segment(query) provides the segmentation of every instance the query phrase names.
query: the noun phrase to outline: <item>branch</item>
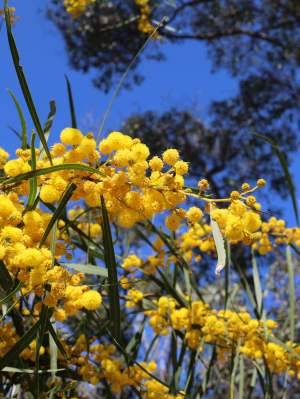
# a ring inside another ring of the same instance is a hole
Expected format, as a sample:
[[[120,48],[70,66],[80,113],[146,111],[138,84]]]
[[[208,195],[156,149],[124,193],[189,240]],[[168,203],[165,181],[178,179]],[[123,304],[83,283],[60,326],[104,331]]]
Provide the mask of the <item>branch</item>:
[[[206,41],[220,39],[224,37],[235,36],[242,35],[247,36],[272,43],[272,44],[282,48],[284,47],[282,43],[278,40],[262,32],[245,30],[245,29],[234,28],[226,31],[222,31],[209,33],[189,34],[178,34],[163,30],[159,32],[163,36],[170,39],[183,40],[208,40]]]

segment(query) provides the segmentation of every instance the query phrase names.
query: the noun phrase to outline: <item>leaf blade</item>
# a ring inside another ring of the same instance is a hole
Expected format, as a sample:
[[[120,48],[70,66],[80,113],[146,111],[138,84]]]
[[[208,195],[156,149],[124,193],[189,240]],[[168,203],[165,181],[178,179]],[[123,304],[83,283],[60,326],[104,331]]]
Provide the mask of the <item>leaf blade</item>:
[[[104,254],[105,263],[108,271],[108,280],[109,286],[108,290],[109,298],[109,313],[111,325],[111,332],[116,341],[120,343],[121,335],[121,319],[120,302],[118,286],[118,282],[117,267],[114,250],[112,237],[109,220],[104,198],[105,197],[101,196],[102,218],[103,218],[102,223],[103,238]]]
[[[7,34],[9,45],[10,50],[16,72],[22,92],[30,114],[33,122],[35,126],[40,139],[42,143],[48,158],[52,165],[52,160],[51,156],[44,134],[33,100],[24,74],[22,66],[20,64],[20,60],[14,37],[12,33],[11,26],[10,13],[8,7],[8,2],[9,1],[5,0],[4,4],[5,6],[5,17]]]
[[[69,107],[70,111],[72,128],[77,128],[77,123],[75,109],[74,101],[73,96],[71,84],[69,79],[66,74],[65,77],[67,86],[67,90],[69,103]]]
[[[284,173],[289,191],[291,196],[294,212],[297,223],[299,226],[299,215],[297,203],[296,192],[292,177],[289,171],[285,154],[284,154],[276,143],[271,139],[261,134],[254,133],[255,136],[261,139],[270,144],[275,153],[278,158]]]
[[[1,180],[0,181],[0,186],[10,184],[14,184],[22,181],[27,180],[35,176],[37,177],[59,171],[66,170],[78,170],[88,172],[94,174],[94,173],[103,176],[103,174],[97,169],[92,168],[83,164],[70,163],[66,164],[56,165],[40,169],[36,169],[35,171],[31,171],[24,173],[20,174],[16,176]]]
[[[8,88],[8,92],[9,94],[12,98],[17,109],[17,110],[21,124],[22,131],[21,136],[22,144],[22,148],[23,150],[27,149],[27,130],[26,121],[21,107],[16,97],[13,92],[9,89]]]
[[[19,356],[23,350],[27,348],[29,344],[33,341],[39,328],[40,324],[39,320],[38,322],[31,327],[14,346],[0,359],[0,369],[1,371],[4,367],[12,365],[14,362]]]
[[[99,275],[100,276],[106,278],[108,277],[108,273],[107,269],[103,268],[102,267],[89,264],[79,264],[67,263],[63,263],[60,265],[68,267],[75,270],[76,271],[81,272],[85,274]]]
[[[52,216],[42,237],[39,245],[40,247],[44,244],[54,225],[66,207],[67,204],[77,186],[73,183],[71,183],[63,195],[58,205],[58,206]]]

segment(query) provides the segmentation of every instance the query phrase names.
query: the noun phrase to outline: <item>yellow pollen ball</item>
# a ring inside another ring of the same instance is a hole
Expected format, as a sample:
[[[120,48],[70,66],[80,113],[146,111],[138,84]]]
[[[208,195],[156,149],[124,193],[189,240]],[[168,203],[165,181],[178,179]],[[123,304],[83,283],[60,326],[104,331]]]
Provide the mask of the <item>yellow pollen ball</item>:
[[[257,182],[257,186],[260,188],[264,187],[266,185],[266,181],[263,179],[258,179]]]
[[[163,166],[163,162],[159,157],[155,156],[149,161],[149,165],[152,171],[158,171],[158,172],[162,170]]]
[[[66,145],[78,145],[82,142],[83,138],[83,134],[80,131],[80,130],[72,128],[67,128],[63,129],[60,135],[61,142]]]
[[[202,210],[200,208],[196,207],[191,207],[186,213],[186,215],[187,219],[193,223],[197,222],[202,218],[203,214]]]
[[[166,217],[165,222],[166,227],[170,230],[172,231],[176,231],[179,227],[180,226],[181,218],[177,215],[174,213]]]
[[[179,159],[179,152],[175,149],[169,149],[165,151],[164,150],[163,157],[163,161],[167,164],[173,166]]]
[[[96,141],[91,137],[84,137],[80,144],[79,148],[85,155],[89,155],[93,153],[96,149]]]
[[[110,154],[113,150],[111,143],[106,139],[105,139],[100,142],[99,147],[100,152],[106,155]]]
[[[61,195],[60,193],[54,186],[50,185],[43,185],[40,192],[40,196],[41,200],[47,203],[53,203],[59,200]]]
[[[6,163],[4,167],[4,171],[6,175],[14,177],[22,173],[22,164],[20,159],[15,159],[17,160],[11,160]]]
[[[198,188],[202,191],[204,191],[208,189],[209,188],[209,184],[207,180],[205,179],[201,179],[198,183]]]
[[[248,183],[243,183],[241,187],[242,191],[248,191],[250,188],[250,184]]]
[[[66,150],[65,146],[61,143],[58,143],[54,144],[52,148],[52,152],[54,156],[58,156],[65,155],[63,154],[67,151]]]
[[[100,306],[102,302],[102,298],[99,292],[90,290],[82,294],[82,295],[79,300],[81,305],[87,309],[88,310],[96,310]]]
[[[237,191],[232,191],[230,195],[230,197],[232,200],[236,200],[240,198],[240,193]]]
[[[14,205],[10,199],[6,197],[2,196],[0,196],[0,216],[4,217],[8,217],[11,214],[16,210]]]
[[[149,148],[144,144],[140,143],[136,143],[131,149],[131,159],[135,162],[145,161],[148,157],[150,154]]]
[[[180,160],[175,163],[174,168],[177,174],[180,175],[184,175],[188,173],[189,168],[189,164],[186,162]]]
[[[1,241],[3,241],[5,243],[9,243],[21,241],[23,237],[23,233],[21,229],[15,227],[9,226],[5,226],[2,230],[0,235]]]

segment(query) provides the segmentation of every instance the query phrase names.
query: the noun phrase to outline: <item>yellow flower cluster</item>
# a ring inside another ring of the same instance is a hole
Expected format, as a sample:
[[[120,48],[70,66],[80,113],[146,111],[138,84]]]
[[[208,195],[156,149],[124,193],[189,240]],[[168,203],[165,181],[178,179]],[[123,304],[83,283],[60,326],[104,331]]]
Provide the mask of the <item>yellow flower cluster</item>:
[[[142,271],[144,274],[149,275],[154,274],[159,266],[164,266],[165,262],[165,250],[163,249],[164,243],[158,237],[153,244],[153,249],[155,249],[155,254],[147,257],[145,261],[144,261],[135,254],[131,254],[125,258],[123,260],[122,264],[122,268],[129,274],[134,273],[138,270]]]
[[[215,246],[214,241],[212,235],[212,230],[210,225],[206,223],[203,217],[203,213],[201,209],[197,207],[192,207],[187,210],[185,217],[188,223],[189,227],[185,232],[178,236],[177,241],[177,245],[181,252],[184,259],[188,262],[192,261],[193,257],[197,261],[201,261],[201,255],[199,255],[199,251],[205,253],[215,252]],[[197,255],[194,257],[194,254],[193,250],[197,250]]]
[[[64,6],[66,10],[70,15],[71,13],[72,18],[77,18],[86,10],[87,6],[95,2],[97,0],[64,0]]]
[[[51,285],[51,292],[48,292],[44,299],[44,303],[51,307],[55,307],[61,299],[64,303],[66,315],[71,315],[75,313],[74,307],[78,310],[84,308],[92,310],[98,307],[101,303],[101,297],[98,292],[90,291],[87,286],[78,286],[78,283],[82,280],[83,276],[79,274],[75,275],[70,274],[66,269],[61,266],[54,266],[51,251],[47,248],[50,239],[49,237],[44,246],[40,248],[39,243],[51,218],[51,214],[42,211],[38,209],[30,211],[26,211],[23,204],[16,193],[11,192],[8,194],[0,194],[0,260],[3,261],[8,271],[21,282],[23,295],[33,292],[41,296],[46,293],[45,288],[46,283]],[[58,260],[62,255],[66,254],[66,247],[63,241],[69,238],[58,229],[57,232],[57,241],[55,257]],[[70,302],[72,306],[67,305]]]
[[[142,292],[139,290],[135,289],[131,289],[127,292],[127,296],[126,307],[128,308],[135,307],[138,303],[142,301],[144,296]]]
[[[212,210],[211,216],[218,224],[221,230],[230,243],[235,243],[242,242],[248,245],[257,240],[261,237],[261,233],[257,231],[260,229],[262,221],[259,213],[249,208],[245,203],[238,199],[233,199],[228,208],[224,209],[220,209],[220,208]]]
[[[143,399],[184,399],[184,393],[182,392],[176,396],[169,393],[169,388],[156,380],[152,376],[157,370],[156,362],[152,361],[148,362],[142,362],[128,366],[117,353],[116,347],[111,344],[105,345],[98,342],[89,341],[85,335],[80,335],[72,347],[65,345],[65,348],[69,355],[71,364],[77,366],[79,375],[87,382],[91,384],[96,385],[104,381],[108,383],[113,393],[117,394],[122,392],[125,388],[130,386],[139,389],[142,395]]]
[[[91,212],[88,217],[85,209],[78,205],[75,206],[75,207],[69,210],[68,214],[69,220],[76,223],[77,228],[78,228],[87,235],[91,238],[100,238],[102,235],[101,220],[96,212]]]
[[[15,332],[14,328],[13,323],[9,322],[10,323],[5,323],[1,324],[1,328],[0,349],[0,357],[3,357],[9,349],[15,345],[19,339],[19,338]]]
[[[110,220],[123,228],[131,228],[136,224],[150,219],[157,214],[163,214],[165,227],[169,230],[174,252],[166,244],[163,235],[147,238],[153,251],[142,258],[131,252],[121,262],[123,272],[119,285],[127,291],[123,298],[126,308],[138,307],[149,319],[149,324],[157,335],[166,336],[174,329],[180,331],[190,348],[200,350],[207,344],[216,346],[219,359],[226,360],[234,351],[260,363],[264,358],[271,370],[278,373],[287,372],[291,375],[300,375],[299,349],[290,341],[284,347],[272,342],[273,332],[277,325],[272,320],[256,321],[246,311],[237,312],[211,309],[201,301],[192,302],[191,298],[182,296],[186,306],[180,306],[173,297],[163,296],[151,302],[152,295],[134,286],[134,280],[142,273],[155,281],[154,273],[160,268],[167,268],[176,262],[176,252],[188,263],[201,258],[201,254],[216,251],[211,227],[204,212],[217,222],[224,236],[231,243],[243,243],[252,246],[262,254],[272,250],[271,236],[276,244],[289,243],[300,245],[299,229],[287,229],[283,221],[272,218],[267,222],[262,222],[260,208],[252,192],[266,183],[262,179],[258,180],[256,187],[251,189],[249,185],[243,184],[241,192],[233,191],[227,199],[215,199],[204,195],[210,184],[204,179],[200,180],[197,190],[185,188],[185,177],[190,166],[181,159],[177,149],[168,149],[160,156],[150,157],[149,148],[139,140],[119,132],[112,132],[97,145],[92,133],[85,135],[78,129],[66,128],[60,133],[60,141],[51,147],[52,162],[36,149],[36,169],[43,169],[59,165],[61,169],[36,177],[40,200],[45,204],[57,204],[72,182],[74,189],[71,200],[80,202],[67,209],[67,218],[57,221],[55,249],[49,250],[51,241],[50,234],[43,245],[39,245],[51,218],[51,214],[38,207],[34,209],[26,206],[30,186],[27,178],[20,181],[14,177],[31,171],[31,151],[18,149],[16,159],[9,160],[6,152],[0,148],[0,166],[5,175],[0,182],[0,259],[14,278],[21,282],[21,295],[28,297],[29,306],[16,306],[29,321],[34,321],[38,318],[43,303],[54,310],[53,317],[61,322],[83,310],[97,310],[103,301],[100,293],[83,284],[83,273],[72,274],[64,267],[58,263],[62,258],[71,259],[75,249],[72,234],[82,233],[84,237],[97,244],[102,238],[101,196],[103,196]],[[102,344],[94,337],[89,341],[82,334],[72,346],[64,345],[70,356],[70,362],[84,381],[96,385],[104,381],[110,385],[114,393],[119,393],[128,386],[140,389],[142,399],[178,399],[185,394],[174,395],[169,392],[169,388],[149,375],[156,371],[155,362],[128,365],[117,355],[115,346]],[[19,339],[11,323],[3,323],[1,327],[5,337],[0,343],[0,355],[4,355]],[[196,206],[180,208],[189,195],[206,202],[204,211]],[[34,340],[22,353],[23,359],[33,360],[36,344]],[[228,203],[226,208],[216,208],[219,203]],[[41,357],[45,350],[42,346],[40,350]],[[76,228],[70,233],[73,224]],[[34,298],[33,293],[42,299]]]
[[[277,323],[272,320],[261,321],[251,318],[248,312],[237,312],[229,310],[214,310],[209,308],[209,305],[205,304],[201,301],[192,302],[188,307],[179,307],[174,299],[170,297],[162,296],[154,303],[156,310],[146,310],[145,313],[150,318],[149,323],[156,334],[167,335],[174,329],[184,332],[187,343],[192,349],[203,350],[203,344],[209,344],[216,345],[218,355],[220,360],[230,359],[233,351],[238,351],[251,359],[259,361],[266,360],[269,368],[272,372],[280,373],[288,371],[290,375],[297,375],[300,379],[300,363],[299,359],[300,351],[300,347],[291,342],[287,342],[286,347],[272,342],[273,330],[277,327]]]
[[[300,247],[300,227],[291,228],[287,228],[285,221],[281,219],[277,219],[276,217],[271,217],[267,222],[263,222],[261,230],[262,232],[261,237],[258,242],[253,244],[253,248],[258,250],[261,255],[265,255],[265,254],[273,251],[274,243],[278,245],[283,244],[293,244]],[[273,244],[271,237],[275,239]]]
[[[90,173],[83,171],[77,171],[76,176],[73,170],[57,171],[37,178],[40,189],[40,198],[47,203],[55,203],[60,199],[67,186],[72,182],[77,186],[72,198],[74,200],[84,199],[88,207],[100,207],[100,196],[103,194],[111,220],[123,227],[129,228],[139,221],[146,220],[156,214],[175,207],[185,201],[186,195],[181,191],[184,185],[183,172],[188,172],[181,167],[177,170],[178,163],[186,164],[179,159],[178,150],[167,150],[163,155],[164,161],[157,157],[152,158],[148,163],[147,159],[150,154],[148,147],[138,139],[134,139],[119,132],[111,132],[106,139],[100,142],[99,151],[96,150],[96,143],[91,134],[85,136],[77,129],[65,128],[61,134],[61,143],[54,144],[52,148],[53,165],[61,165],[71,163],[78,163],[92,166],[96,166],[96,173]],[[22,151],[18,159],[8,161],[4,166],[4,171],[7,176],[15,176],[30,170],[30,164]],[[25,196],[28,192],[28,183],[24,182],[15,189],[17,193]],[[37,170],[51,166],[48,159],[44,158],[37,161]],[[168,170],[162,171],[164,166],[169,166]],[[100,162],[103,157],[107,157],[106,161]]]
[[[0,357],[3,357],[8,351],[12,347],[19,341],[20,337],[16,333],[13,323],[9,322],[7,323],[3,323],[1,326],[0,350]],[[23,350],[21,354],[22,359],[27,360],[29,359],[33,361],[35,360],[36,340],[33,340],[28,347]],[[45,353],[45,349],[42,345],[40,348],[40,355],[43,355]]]
[[[140,16],[138,20],[138,30],[143,33],[152,35],[155,31],[155,27],[152,24],[150,20],[151,10],[151,8],[149,4],[149,0],[135,0],[136,5],[139,7],[140,11]]]

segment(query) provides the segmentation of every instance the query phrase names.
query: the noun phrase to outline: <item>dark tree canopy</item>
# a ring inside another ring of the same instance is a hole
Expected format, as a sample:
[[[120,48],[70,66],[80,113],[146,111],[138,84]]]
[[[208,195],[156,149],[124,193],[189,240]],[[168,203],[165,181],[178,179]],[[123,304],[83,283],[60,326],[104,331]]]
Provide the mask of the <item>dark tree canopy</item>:
[[[179,149],[184,159],[190,163],[190,176],[197,178],[205,177],[210,181],[212,190],[219,195],[228,195],[229,187],[236,188],[246,181],[254,183],[253,179],[263,176],[267,177],[270,188],[284,195],[286,191],[286,184],[281,167],[277,159],[273,155],[269,145],[259,138],[245,130],[235,130],[224,121],[225,127],[217,120],[212,123],[212,127],[208,128],[192,112],[179,110],[174,107],[161,114],[149,111],[141,114],[135,114],[128,118],[122,127],[122,131],[135,137],[139,137],[151,148],[153,153],[159,154],[170,147]],[[288,152],[293,151],[294,139],[292,134],[288,135],[286,131],[279,130],[274,132],[270,131],[269,136],[276,140],[283,151]],[[225,106],[219,103],[219,107]]]
[[[141,34],[137,28],[138,8],[134,2],[120,1],[97,1],[94,5],[90,6],[84,14],[76,19],[72,19],[68,13],[64,9],[62,0],[51,0],[51,6],[47,12],[49,17],[57,26],[62,33],[65,41],[71,65],[76,69],[85,72],[91,70],[96,71],[96,75],[93,81],[95,85],[103,90],[108,91],[119,79],[142,46],[146,39],[146,35]],[[130,76],[129,83],[139,84],[143,78],[139,73],[133,72]],[[149,58],[161,59],[162,55],[159,50],[158,46],[154,46],[155,48],[152,54],[147,53]],[[137,60],[134,65],[132,71],[136,71],[135,70],[140,60]]]
[[[295,79],[300,57],[299,31],[300,17],[300,8],[298,0],[200,0],[169,2],[157,2],[149,0],[152,9],[151,20],[157,23],[166,15],[170,21],[158,30],[162,39],[176,42],[188,39],[202,41],[206,43],[215,67],[226,67],[236,76],[247,76],[267,69],[275,71],[278,76]],[[71,64],[76,68],[86,71],[95,68],[99,78],[94,82],[102,88],[108,89],[114,82],[114,78],[123,73],[148,36],[138,30],[139,8],[134,0],[117,1],[97,0],[93,5],[89,6],[84,14],[76,19],[72,19],[64,9],[62,0],[50,0],[48,14],[63,34],[66,42]],[[159,46],[155,46],[153,55],[160,59]],[[133,70],[139,65],[135,64]]]
[[[158,30],[162,40],[180,43],[186,40],[194,40],[205,43],[214,69],[225,68],[240,82],[236,96],[227,100],[212,103],[210,127],[206,127],[186,111],[173,110],[162,115],[148,113],[131,117],[126,126],[150,145],[154,151],[175,144],[180,146],[183,157],[193,162],[195,174],[202,173],[209,178],[219,176],[217,180],[227,184],[230,179],[241,181],[253,175],[263,175],[272,179],[272,187],[284,195],[284,184],[278,163],[273,157],[270,148],[252,135],[258,132],[273,138],[289,156],[298,149],[300,118],[300,82],[299,78],[300,56],[300,4],[298,0],[187,0],[183,1],[148,2],[152,8],[151,22],[160,21],[164,15],[169,17],[168,23]],[[83,15],[74,21],[65,11],[61,0],[51,0],[48,14],[64,35],[71,64],[76,68],[85,71],[92,70],[96,72],[95,84],[106,91],[117,82],[148,37],[138,29],[139,8],[134,0],[126,1],[98,1],[89,7]],[[160,40],[153,40],[146,54],[159,60],[163,58],[160,52]],[[142,78],[137,71],[142,53],[134,64],[129,75],[128,84],[138,83]],[[141,126],[135,130],[134,124]]]

